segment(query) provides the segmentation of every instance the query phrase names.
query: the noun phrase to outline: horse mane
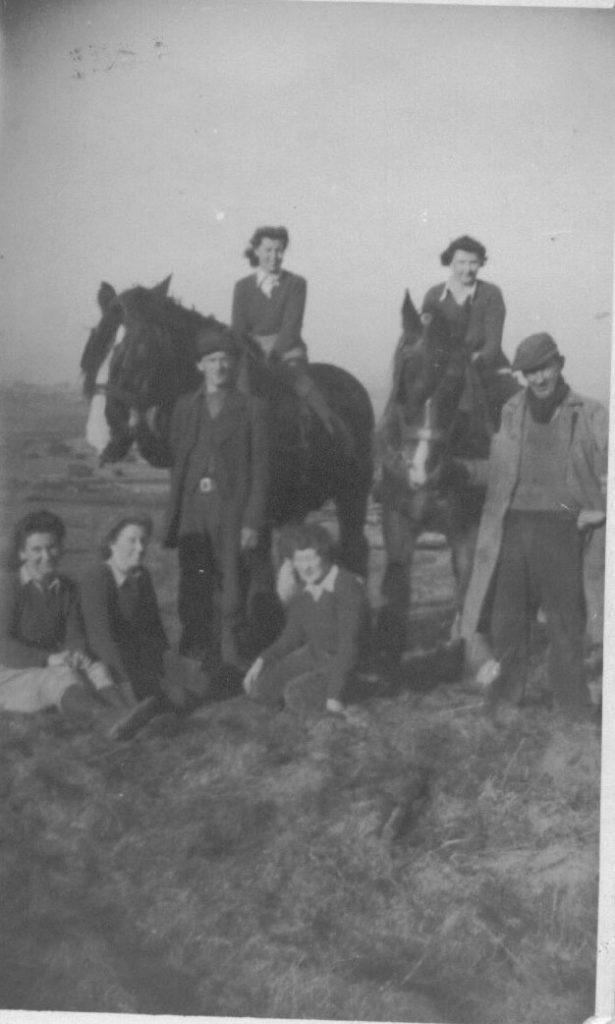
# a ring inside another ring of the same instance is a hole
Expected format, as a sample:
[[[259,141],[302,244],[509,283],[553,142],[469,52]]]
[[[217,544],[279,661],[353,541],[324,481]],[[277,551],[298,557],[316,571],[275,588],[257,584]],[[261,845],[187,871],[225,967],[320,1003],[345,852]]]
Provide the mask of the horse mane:
[[[128,333],[139,328],[151,326],[158,336],[166,334],[188,363],[194,363],[194,346],[197,335],[204,329],[230,330],[226,325],[220,322],[212,315],[203,315],[193,308],[189,309],[176,300],[161,293],[160,288],[151,289],[141,286],[135,286],[118,295],[108,286],[111,292],[106,303],[100,303],[103,313],[99,324],[91,331],[81,358],[80,367],[83,377],[83,392],[86,399],[91,399],[94,393],[98,370],[111,349],[119,326],[124,324]]]

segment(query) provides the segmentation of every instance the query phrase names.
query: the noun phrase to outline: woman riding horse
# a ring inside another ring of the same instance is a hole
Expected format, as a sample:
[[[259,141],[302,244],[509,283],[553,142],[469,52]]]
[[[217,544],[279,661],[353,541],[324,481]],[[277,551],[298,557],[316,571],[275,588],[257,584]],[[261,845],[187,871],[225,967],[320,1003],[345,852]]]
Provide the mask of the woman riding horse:
[[[492,426],[498,428],[503,405],[518,390],[508,360],[501,348],[506,309],[501,290],[495,284],[478,279],[478,273],[487,260],[486,248],[482,243],[466,234],[451,241],[440,257],[441,265],[451,268],[448,280],[429,289],[423,303],[423,308],[438,308],[449,325],[453,339],[465,349],[476,375],[468,374],[466,389],[460,401],[460,409],[468,411],[476,400],[476,390],[473,383],[477,375],[484,391]]]
[[[300,399],[324,425],[330,436],[350,454],[352,450],[352,443],[345,425],[330,407],[324,395],[307,371],[307,347],[301,336],[307,293],[307,282],[303,277],[282,269],[282,264],[289,241],[287,228],[265,226],[256,229],[244,254],[256,272],[237,281],[233,293],[231,326],[236,333],[255,342],[271,368],[278,367],[290,382]]]

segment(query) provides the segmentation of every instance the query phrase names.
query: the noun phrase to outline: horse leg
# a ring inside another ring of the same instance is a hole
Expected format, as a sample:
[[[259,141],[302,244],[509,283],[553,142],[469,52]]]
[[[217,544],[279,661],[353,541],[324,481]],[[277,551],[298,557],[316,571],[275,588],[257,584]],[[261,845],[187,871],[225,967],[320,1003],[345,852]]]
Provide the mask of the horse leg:
[[[407,646],[411,590],[411,568],[417,536],[417,531],[409,519],[401,514],[398,510],[389,508],[385,503],[382,507],[382,523],[386,562],[385,570],[381,586],[382,603],[377,616],[375,643],[377,656],[386,663],[398,663]]]
[[[456,612],[449,639],[450,644],[456,642],[460,639],[460,624],[463,605],[471,576],[479,524],[466,524],[464,529],[453,529],[447,538],[451,549],[451,558],[455,584],[455,604]]]

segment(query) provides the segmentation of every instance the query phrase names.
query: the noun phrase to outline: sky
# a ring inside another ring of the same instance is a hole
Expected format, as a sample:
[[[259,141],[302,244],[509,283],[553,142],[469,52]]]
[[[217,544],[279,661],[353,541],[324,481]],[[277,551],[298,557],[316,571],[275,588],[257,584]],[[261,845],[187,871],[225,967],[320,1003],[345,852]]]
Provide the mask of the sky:
[[[501,286],[508,307],[503,346],[510,356],[521,338],[540,329],[554,334],[567,358],[567,377],[580,391],[607,401],[612,328],[615,83],[615,11],[605,10],[433,6],[279,0],[5,0],[3,40],[0,259],[3,290],[0,342],[2,378],[47,382],[78,381],[78,362],[89,330],[98,320],[96,293],[102,279],[122,290],[136,283],[152,285],[172,272],[171,293],[187,305],[229,320],[233,283],[250,270],[241,253],[258,224],[286,224],[291,236],[285,266],[309,279],[304,334],[312,359],[338,363],[353,372],[378,396],[387,388],[405,288],[419,304],[427,288],[446,277],[438,256],[452,238],[467,232],[485,243],[489,256],[481,276]]]

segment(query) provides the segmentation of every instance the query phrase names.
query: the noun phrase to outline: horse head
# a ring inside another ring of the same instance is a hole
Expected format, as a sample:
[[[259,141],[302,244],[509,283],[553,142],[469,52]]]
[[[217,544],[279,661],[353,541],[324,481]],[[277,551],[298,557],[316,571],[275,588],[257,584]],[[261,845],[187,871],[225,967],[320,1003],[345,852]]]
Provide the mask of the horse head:
[[[204,331],[225,332],[229,329],[211,317],[205,317],[168,297],[170,276],[152,288],[137,286],[119,294],[105,281],[97,292],[102,319],[91,332],[81,360],[85,394],[91,401],[87,433],[88,439],[101,454],[101,461],[115,461],[124,457],[135,439],[142,454],[155,465],[166,464],[168,431],[172,409],[179,395],[198,387],[201,377],[196,367],[195,352],[196,335]]]
[[[402,307],[402,333],[395,352],[393,364],[393,387],[383,420],[383,431],[385,439],[385,464],[413,490],[428,485],[439,472],[457,415],[465,377],[465,353],[452,335],[449,325],[437,307],[425,307],[419,314],[406,291]]]

